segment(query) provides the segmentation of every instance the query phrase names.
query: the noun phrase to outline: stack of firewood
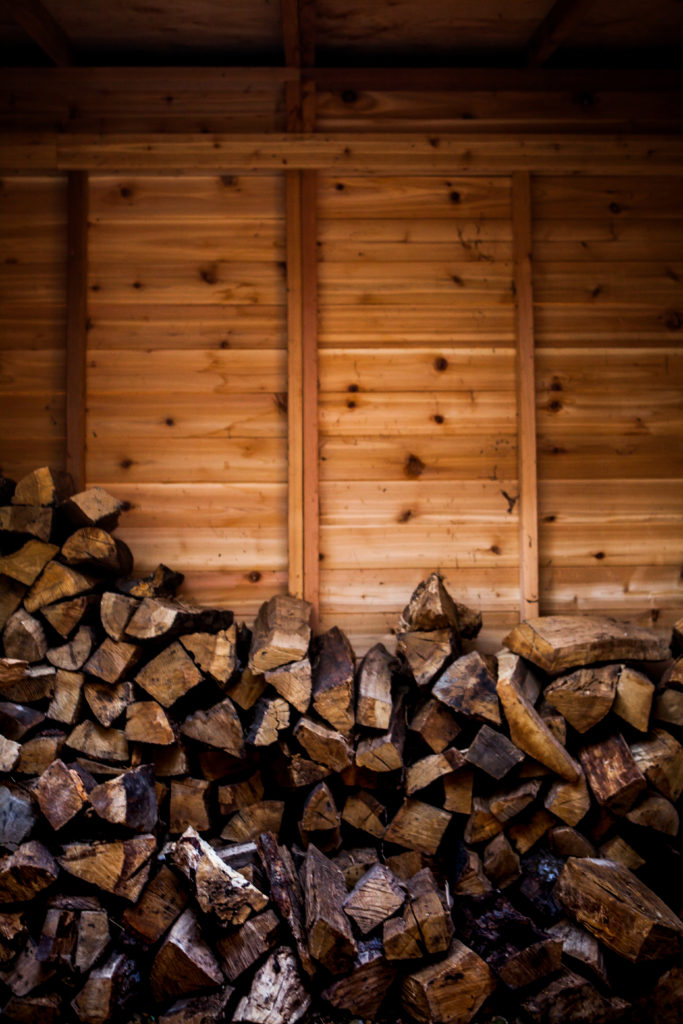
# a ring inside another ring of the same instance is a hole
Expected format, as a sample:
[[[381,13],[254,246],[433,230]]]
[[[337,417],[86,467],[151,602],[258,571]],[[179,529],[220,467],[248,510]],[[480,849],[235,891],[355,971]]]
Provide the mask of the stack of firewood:
[[[122,504],[98,487],[74,495],[66,477],[43,467],[15,484],[0,477],[0,848],[0,1000],[4,1020],[26,1022],[122,1022],[292,1024],[301,1019],[416,1021],[437,1024],[495,1020],[585,1024],[683,1020],[683,934],[677,803],[683,789],[683,665],[657,633],[607,619],[550,617],[526,621],[511,632],[497,658],[473,649],[482,617],[450,598],[438,573],[419,584],[398,624],[395,655],[376,644],[359,663],[340,629],[312,638],[306,602],[278,595],[263,605],[251,632],[225,611],[192,607],[174,597],[183,577],[161,565],[149,578],[133,578],[131,551],[112,535]],[[683,638],[675,629],[674,653],[680,655]]]

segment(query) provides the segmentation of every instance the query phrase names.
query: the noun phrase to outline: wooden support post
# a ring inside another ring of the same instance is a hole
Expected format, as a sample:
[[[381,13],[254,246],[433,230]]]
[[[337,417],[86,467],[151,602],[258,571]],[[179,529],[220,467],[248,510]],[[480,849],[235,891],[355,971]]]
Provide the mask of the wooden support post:
[[[88,197],[89,185],[87,172],[71,171],[68,175],[67,245],[66,328],[66,469],[72,475],[77,491],[85,488],[86,363],[87,343],[87,267]]]
[[[523,171],[512,174],[512,211],[515,300],[515,329],[517,352],[518,463],[518,477],[520,516],[520,614],[522,619],[537,616],[539,612],[538,521],[534,336],[532,268],[531,205],[531,190],[530,173]]]
[[[304,490],[303,467],[303,357],[302,246],[301,195],[302,173],[298,171],[286,172],[286,206],[288,317],[287,327],[288,337],[288,589],[293,596],[304,597],[304,519],[303,504]]]

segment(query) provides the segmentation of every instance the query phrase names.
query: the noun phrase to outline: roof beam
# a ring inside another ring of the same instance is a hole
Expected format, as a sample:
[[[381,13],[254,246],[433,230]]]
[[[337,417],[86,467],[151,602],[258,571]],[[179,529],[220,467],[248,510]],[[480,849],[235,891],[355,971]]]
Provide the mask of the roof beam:
[[[556,0],[528,42],[526,49],[526,66],[537,67],[546,63],[557,49],[564,43],[590,6],[592,0]]]
[[[58,67],[69,67],[74,63],[72,46],[66,34],[59,24],[39,0],[3,0],[9,10],[16,23],[20,25],[29,36]]]

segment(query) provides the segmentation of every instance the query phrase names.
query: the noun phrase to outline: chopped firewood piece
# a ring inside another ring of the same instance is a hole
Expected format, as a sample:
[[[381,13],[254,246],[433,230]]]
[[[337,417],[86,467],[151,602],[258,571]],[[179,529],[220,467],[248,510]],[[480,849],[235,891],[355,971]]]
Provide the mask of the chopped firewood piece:
[[[62,724],[74,726],[81,711],[84,674],[77,672],[71,672],[59,669],[56,674],[54,682],[53,696],[47,712],[49,718]]]
[[[153,597],[144,597],[140,603],[135,608],[125,628],[126,636],[135,640],[147,640],[156,639],[161,637],[168,638],[184,625],[188,618],[183,605],[173,599]]]
[[[120,824],[140,832],[151,832],[157,823],[157,804],[154,783],[154,768],[148,764],[129,770],[117,777],[97,785],[88,795],[88,799],[98,816],[114,824]]]
[[[332,858],[334,862],[342,871],[346,882],[347,890],[350,892],[367,871],[373,866],[379,863],[379,855],[374,847],[360,848],[344,848]],[[389,865],[392,871],[396,874],[393,866]],[[415,872],[410,871],[408,877]]]
[[[605,740],[588,745],[579,752],[579,757],[592,792],[599,805],[618,815],[624,814],[630,809],[639,793],[646,788],[646,780],[639,768],[622,736],[617,734]]]
[[[259,803],[245,807],[238,811],[231,817],[221,833],[221,838],[228,841],[241,843],[254,840],[263,832],[271,832],[278,834],[280,830],[285,806],[283,801],[267,800]]]
[[[27,942],[17,958],[8,970],[0,972],[0,981],[16,996],[22,997],[45,985],[55,973],[55,967],[41,962],[38,958],[38,947],[30,936]]]
[[[474,639],[481,628],[482,622],[481,614],[453,601],[443,583],[443,577],[435,572],[417,586],[402,614],[399,625],[400,631],[451,629],[460,639]]]
[[[585,836],[570,826],[557,826],[549,831],[548,835],[550,848],[554,852],[563,857],[593,857],[597,855],[595,847]]]
[[[128,761],[128,744],[124,732],[118,729],[106,728],[97,723],[85,720],[74,728],[67,738],[67,745],[73,749],[96,759],[124,763]]]
[[[59,647],[47,651],[47,660],[57,668],[73,672],[80,670],[90,656],[95,641],[94,632],[90,626],[83,626],[78,629],[75,636]]]
[[[11,501],[15,505],[53,506],[70,498],[74,493],[73,480],[68,473],[45,466],[32,471],[20,479],[16,485]]]
[[[344,974],[350,969],[357,952],[349,921],[341,908],[347,893],[343,872],[311,843],[308,848],[302,871],[302,882],[306,912],[306,926],[309,950],[312,957],[333,974]]]
[[[253,720],[245,741],[254,747],[263,747],[270,746],[277,742],[280,731],[288,728],[290,720],[290,706],[284,698],[279,697],[262,697],[255,706]]]
[[[28,933],[23,913],[17,912],[1,912],[0,917],[0,963],[4,964],[14,959],[17,953],[27,937]]]
[[[188,827],[192,827],[199,832],[207,831],[211,826],[208,804],[208,799],[210,784],[206,779],[183,778],[171,780],[171,793],[169,817],[169,832],[174,833],[183,833]]]
[[[28,541],[20,548],[11,554],[0,556],[0,573],[26,586],[32,586],[46,566],[59,550],[58,546],[34,539]],[[36,608],[29,608],[30,612]]]
[[[405,709],[403,695],[395,700],[388,730],[384,732],[359,741],[356,749],[355,762],[357,766],[374,772],[383,773],[397,770],[403,767],[403,752],[405,741]]]
[[[480,1007],[496,987],[496,976],[483,959],[457,939],[452,944],[446,958],[405,977],[402,986],[402,1000],[404,1008],[418,1024],[467,1024],[475,1015]]]
[[[628,666],[622,666],[619,673],[615,699],[612,709],[617,715],[640,732],[647,732],[655,689],[654,684],[642,673]]]
[[[94,716],[103,727],[109,728],[127,709],[134,699],[134,688],[131,682],[123,681],[113,685],[90,678],[85,682],[83,689],[83,695]]]
[[[582,668],[567,675],[561,676],[552,682],[544,691],[544,698],[558,710],[577,732],[584,733],[601,721],[610,710],[614,702],[620,669],[618,665]]]
[[[59,830],[79,812],[89,797],[78,773],[59,760],[55,760],[39,777],[33,789],[33,793],[43,814],[53,829]]]
[[[16,850],[0,859],[0,904],[27,902],[52,885],[57,878],[59,871],[58,865],[46,847],[36,841],[29,841],[18,846]]]
[[[413,798],[408,798],[404,802],[386,830],[385,841],[430,855],[435,855],[451,819],[451,813]]]
[[[112,684],[118,682],[127,674],[140,658],[141,650],[139,646],[121,641],[115,641],[107,637],[86,663],[84,669],[87,673]],[[140,682],[139,676],[136,681]]]
[[[277,595],[261,605],[254,627],[249,658],[249,668],[253,671],[259,673],[301,660],[306,656],[311,635],[310,624],[311,605],[301,599],[287,595]]]
[[[60,756],[65,739],[64,732],[51,731],[24,742],[21,748],[18,762],[15,770],[20,773],[28,775],[40,775],[48,768],[50,764]]]
[[[409,766],[406,774],[405,791],[408,796],[425,788],[438,779],[455,771],[464,766],[466,762],[465,755],[455,748],[450,748],[441,753],[429,755]]]
[[[523,752],[502,734],[485,725],[480,728],[465,755],[466,760],[483,771],[490,776],[498,780],[508,773],[525,758]]]
[[[320,782],[311,792],[306,799],[301,820],[301,827],[305,832],[322,831],[339,828],[341,821],[341,817],[328,786],[324,782]]]
[[[469,815],[472,810],[472,798],[474,779],[473,769],[468,768],[459,770],[450,775],[445,776],[443,781],[444,791],[444,801],[443,806],[445,810],[450,812]]]
[[[387,962],[383,954],[381,939],[372,939],[358,944],[358,954],[351,973],[347,977],[336,980],[323,991],[322,998],[336,1008],[366,1019],[374,1020],[396,976],[396,968]]]
[[[8,701],[2,701],[0,705],[0,732],[8,738],[17,741],[21,740],[27,733],[41,724],[46,716],[38,710]]]
[[[432,872],[428,869],[423,869],[407,881],[407,901],[402,914],[386,921],[383,928],[383,943],[385,954],[388,960],[414,959],[445,951],[449,948],[453,934],[453,923],[447,903],[438,888]]]
[[[503,823],[491,813],[489,800],[481,797],[474,797],[472,801],[472,809],[464,830],[464,838],[466,842],[475,844],[487,841],[503,831]]]
[[[436,681],[432,690],[433,696],[458,713],[497,725],[501,724],[500,708],[496,692],[496,681],[485,659],[477,652],[472,652],[457,659]]]
[[[502,823],[506,823],[524,810],[536,799],[542,783],[535,778],[521,783],[512,788],[499,788],[491,796],[489,803],[490,812]]]
[[[683,791],[683,746],[668,731],[658,728],[652,730],[647,737],[634,743],[631,748],[631,752],[638,767],[649,783],[661,792],[665,797],[673,802],[677,801]]]
[[[202,676],[193,661],[176,640],[142,668],[135,677],[137,684],[166,708],[170,707],[181,697],[198,684],[202,680]]]
[[[126,705],[126,719],[125,734],[129,742],[138,742],[149,743],[159,746],[166,746],[174,743],[175,738],[172,726],[163,708],[155,701],[139,701]]]
[[[100,487],[91,487],[86,490],[70,496],[60,507],[60,511],[75,527],[96,526],[111,532],[117,525],[120,513],[124,506],[123,502],[116,498]]]
[[[328,632],[317,638],[314,647],[315,657],[312,663],[313,697],[313,706],[319,715],[334,728],[347,735],[354,726],[354,693],[355,657],[349,641],[343,632],[335,626]]]
[[[204,913],[213,915],[221,924],[240,925],[254,912],[262,911],[268,903],[268,898],[241,874],[222,861],[214,849],[200,837],[196,830],[190,826],[173,846],[171,854],[172,862],[191,882],[197,903]]]
[[[148,945],[153,945],[171,926],[185,909],[189,901],[190,897],[177,875],[167,865],[162,865],[158,872],[145,887],[136,905],[127,909],[123,916],[123,923],[126,929]]]
[[[12,783],[0,786],[0,846],[8,850],[14,850],[28,839],[38,819],[37,806],[30,793],[20,786]]]
[[[476,852],[465,847],[464,856],[453,891],[458,897],[469,896],[479,896],[492,890],[491,883],[484,872],[482,861]]]
[[[0,658],[0,693],[9,700],[24,703],[32,703],[52,696],[55,677],[55,669],[51,666],[30,666],[23,660]]]
[[[289,851],[285,846],[278,847],[276,835],[264,831],[258,838],[258,851],[270,885],[271,898],[284,922],[288,925],[303,969],[309,977],[314,974],[315,968],[309,951],[305,921],[301,885]]]
[[[683,727],[683,691],[674,687],[662,686],[656,690],[652,712],[652,716],[658,721]]]
[[[516,850],[521,855],[527,853],[548,831],[556,823],[556,819],[543,808],[539,808],[529,816],[524,816],[511,825],[508,831],[508,836]]]
[[[330,775],[332,771],[327,767],[319,764],[292,750],[287,742],[280,739],[279,744],[279,752],[273,764],[274,774],[273,776],[281,787],[288,789],[306,788],[317,783]]]
[[[77,529],[66,541],[61,548],[61,556],[68,565],[87,565],[96,569],[127,576],[133,568],[133,558],[129,548],[125,543],[100,527],[87,526]]]
[[[507,887],[518,879],[521,873],[519,856],[513,849],[504,833],[500,833],[491,840],[485,848],[483,854],[483,868],[486,875],[496,888],[501,890]]]
[[[242,757],[244,753],[244,740],[241,723],[232,701],[226,697],[222,701],[206,710],[199,710],[187,717],[180,728],[182,734],[201,743],[223,750],[235,757]]]
[[[306,712],[310,705],[312,690],[312,671],[310,662],[308,658],[304,658],[299,661],[294,662],[266,671],[265,679],[277,692],[283,698],[297,710],[302,713]]]
[[[122,1012],[132,997],[139,977],[137,965],[134,960],[120,952],[114,952],[104,964],[93,969],[89,975],[84,987],[72,1001],[71,1005],[78,1019],[84,1024],[99,1024],[116,1019]]]
[[[21,604],[22,599],[28,587],[5,575],[0,574],[0,628],[3,628],[9,618],[17,609]]]
[[[184,574],[170,569],[161,562],[152,573],[143,578],[118,580],[116,584],[116,589],[123,594],[132,597],[142,599],[146,597],[173,597],[184,579]]]
[[[294,737],[314,761],[327,767],[333,771],[341,772],[352,763],[353,757],[352,750],[348,741],[340,732],[328,726],[303,716],[297,723],[293,731]]]
[[[562,942],[558,939],[550,936],[537,928],[531,920],[516,909],[505,896],[497,892],[480,898],[465,901],[458,906],[457,926],[458,934],[472,949],[482,957],[509,989],[518,989],[556,972],[561,966]]]
[[[100,909],[85,910],[79,914],[75,951],[73,957],[73,967],[82,973],[86,973],[99,958],[106,948],[110,940],[109,922],[107,913]]]
[[[571,783],[559,780],[552,784],[545,798],[544,802],[545,808],[562,821],[571,826],[576,826],[590,810],[591,803],[585,776],[581,775],[577,782]]]
[[[71,598],[90,591],[96,583],[94,577],[85,574],[61,563],[52,560],[45,567],[42,573],[33,584],[24,600],[25,607],[31,613],[61,600]]]
[[[626,1012],[629,1008],[629,1004],[616,996],[604,996],[586,979],[566,969],[545,988],[529,997],[521,1005],[526,1014],[534,1024],[583,1024],[589,1020],[592,1024],[612,1024],[624,1018]]]
[[[52,508],[46,507],[25,505],[21,506],[15,505],[0,506],[0,532],[4,531],[16,534],[26,534],[44,542],[49,542],[52,528],[53,514]]]
[[[2,633],[2,640],[5,657],[32,663],[39,662],[44,658],[48,648],[48,644],[44,630],[40,622],[21,607],[14,614],[9,617]]]
[[[76,597],[41,608],[41,614],[58,634],[66,639],[74,632],[79,625],[84,624],[93,617],[92,610],[99,605],[99,594],[82,594]]]
[[[118,642],[124,639],[127,625],[139,604],[137,600],[115,592],[109,591],[102,595],[100,603],[100,616],[103,628],[111,639]]]
[[[404,632],[399,634],[397,640],[397,653],[405,659],[418,687],[427,687],[459,649],[452,631],[447,628],[427,632],[419,631]]]
[[[156,839],[151,835],[143,835],[130,839],[110,842],[101,841],[67,844],[58,862],[62,868],[70,874],[103,890],[134,902],[138,899],[147,879],[150,867],[149,860],[156,848]]]
[[[510,736],[514,745],[549,768],[568,781],[574,781],[580,776],[580,768],[554,736],[522,691],[522,683],[527,671],[520,658],[513,654],[503,652],[498,655],[498,675],[497,690],[510,730]]]
[[[565,746],[567,739],[567,722],[563,715],[558,711],[549,703],[543,697],[536,708],[542,720],[561,745]]]
[[[155,775],[159,778],[177,777],[186,775],[189,770],[189,762],[187,752],[181,743],[174,744],[158,748],[151,754],[151,759],[155,769]]]
[[[608,983],[603,954],[597,939],[589,932],[567,919],[563,919],[547,929],[548,934],[562,942],[562,951],[563,955],[575,961],[590,972],[606,986]]]
[[[241,782],[223,785],[218,788],[218,800],[220,813],[226,815],[243,808],[260,802],[264,796],[264,786],[261,774],[257,771],[247,779]]]
[[[267,910],[243,923],[238,929],[221,934],[215,944],[217,952],[221,958],[224,972],[229,981],[234,982],[268,952],[276,946],[279,938],[280,926],[279,920],[272,910]]]
[[[21,749],[20,744],[0,734],[0,772],[5,773],[10,773],[15,767],[19,760]]]
[[[549,673],[556,673],[575,666],[591,665],[597,662],[630,660],[659,661],[670,657],[670,649],[656,631],[607,617],[591,616],[546,616],[529,619],[514,628],[503,640],[504,645],[516,654],[522,656]]]
[[[420,706],[408,724],[408,729],[418,734],[431,750],[435,753],[440,753],[448,747],[457,737],[461,730],[454,716],[444,704],[430,697]]]
[[[679,829],[679,816],[673,804],[660,794],[648,793],[634,805],[626,815],[627,820],[641,827],[649,828],[668,835],[677,836]]]
[[[557,885],[557,896],[573,917],[610,949],[631,962],[656,959],[675,954],[680,949],[683,936],[683,923],[663,901],[626,868],[611,861],[569,857]]]
[[[358,725],[383,730],[389,729],[392,709],[392,697],[391,692],[392,674],[397,664],[396,660],[380,642],[368,650],[361,664],[358,675],[356,713],[356,721]]]
[[[359,790],[348,795],[345,802],[341,817],[344,822],[352,827],[369,834],[378,839],[383,838],[386,830],[384,819],[386,815],[386,809],[383,804],[368,792],[364,790]]]
[[[394,914],[405,903],[405,891],[388,867],[378,864],[371,868],[358,882],[343,904],[345,912],[352,918],[363,935],[368,933]]]
[[[234,989],[226,984],[220,991],[204,995],[192,996],[178,1000],[159,1018],[159,1024],[212,1024],[225,1019],[225,1010],[234,993]]]
[[[295,1024],[306,1012],[310,1004],[310,995],[305,991],[299,973],[297,960],[292,950],[285,946],[281,946],[270,955],[265,963],[254,975],[249,994],[240,1000],[232,1020],[246,1024]]]
[[[234,623],[228,627],[221,629],[214,633],[204,632],[196,632],[180,637],[180,642],[185,649],[193,658],[203,674],[208,675],[220,685],[225,686],[235,671],[236,663],[236,649],[237,631]]]
[[[636,871],[647,862],[621,837],[615,834],[600,846],[600,853],[602,857],[615,862],[623,866],[631,871]],[[589,856],[596,856],[595,851]]]
[[[196,992],[219,987],[224,983],[224,977],[217,958],[203,937],[196,917],[192,909],[186,909],[176,921],[156,954],[149,977],[152,996],[158,1003],[165,1004],[170,1000]]]
[[[261,674],[254,674],[248,669],[244,669],[238,679],[225,689],[227,694],[243,711],[250,710],[262,695],[267,687],[265,676]]]

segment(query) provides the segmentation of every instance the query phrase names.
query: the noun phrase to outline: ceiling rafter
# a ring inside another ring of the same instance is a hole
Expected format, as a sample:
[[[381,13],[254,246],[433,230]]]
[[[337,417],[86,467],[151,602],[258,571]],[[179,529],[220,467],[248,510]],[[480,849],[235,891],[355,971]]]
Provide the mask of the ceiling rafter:
[[[557,49],[564,43],[591,5],[591,0],[556,0],[529,40],[525,52],[527,66],[541,66],[546,63]]]
[[[72,45],[61,26],[39,0],[4,0],[4,4],[15,21],[50,59],[57,67],[69,67],[75,63]]]

